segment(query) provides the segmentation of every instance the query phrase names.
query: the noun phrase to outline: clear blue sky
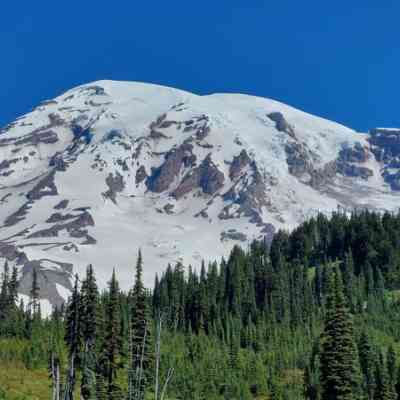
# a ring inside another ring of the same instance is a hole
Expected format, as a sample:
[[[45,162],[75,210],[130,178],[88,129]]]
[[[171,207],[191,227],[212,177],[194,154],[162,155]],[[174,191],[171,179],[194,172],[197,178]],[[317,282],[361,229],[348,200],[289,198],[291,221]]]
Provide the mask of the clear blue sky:
[[[131,80],[151,82],[177,87],[201,94],[216,92],[242,92],[276,99],[321,116],[338,121],[360,130],[376,126],[400,126],[399,98],[400,86],[400,2],[380,0],[295,1],[221,0],[186,1],[180,0],[49,1],[16,0],[3,2],[0,17],[0,47],[2,55],[0,65],[0,126],[29,110],[41,100],[53,97],[76,85],[100,79]]]

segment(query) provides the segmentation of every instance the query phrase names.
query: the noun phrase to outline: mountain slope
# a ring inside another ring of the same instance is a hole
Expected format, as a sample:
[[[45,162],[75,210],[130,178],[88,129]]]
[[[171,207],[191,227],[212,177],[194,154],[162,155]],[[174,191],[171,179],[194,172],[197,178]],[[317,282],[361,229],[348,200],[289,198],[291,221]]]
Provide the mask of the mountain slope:
[[[21,267],[21,292],[28,294],[33,267],[37,269],[43,297],[56,304],[62,303],[71,288],[72,273],[82,273],[88,263],[93,263],[101,286],[105,286],[113,267],[117,268],[120,280],[128,288],[132,281],[132,267],[138,247],[142,248],[145,260],[145,281],[150,286],[156,272],[162,270],[170,262],[180,261],[198,266],[203,256],[215,258],[225,255],[235,242],[244,244],[255,238],[271,237],[276,229],[293,227],[318,211],[330,213],[339,207],[350,209],[357,207],[397,210],[400,196],[400,130],[376,129],[367,134],[361,134],[343,126],[305,113],[275,101],[237,94],[220,94],[200,96],[174,89],[149,84],[101,81],[75,88],[52,100],[44,102],[34,110],[3,129],[0,135],[0,256]]]

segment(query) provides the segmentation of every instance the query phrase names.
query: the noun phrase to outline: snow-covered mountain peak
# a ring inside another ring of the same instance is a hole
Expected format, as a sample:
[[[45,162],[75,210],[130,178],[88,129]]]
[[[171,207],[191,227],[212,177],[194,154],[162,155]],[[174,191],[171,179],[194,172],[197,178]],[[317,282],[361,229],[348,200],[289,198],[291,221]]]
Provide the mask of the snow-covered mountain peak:
[[[234,243],[245,244],[256,238],[271,237],[276,229],[293,227],[318,211],[331,212],[341,208],[367,207],[377,209],[397,209],[400,185],[400,130],[375,129],[367,134],[361,134],[341,125],[303,112],[273,100],[238,94],[217,94],[200,96],[172,88],[133,82],[98,81],[72,89],[52,100],[44,101],[30,113],[3,128],[0,135],[0,257],[20,266],[22,274],[21,291],[27,293],[33,268],[39,272],[43,296],[59,304],[71,287],[72,272],[82,273],[88,263],[94,264],[100,284],[104,286],[115,266],[126,288],[131,284],[132,268],[138,247],[142,248],[145,259],[145,279],[150,286],[156,271],[160,271],[170,262],[199,264],[202,257],[215,258],[226,254]]]

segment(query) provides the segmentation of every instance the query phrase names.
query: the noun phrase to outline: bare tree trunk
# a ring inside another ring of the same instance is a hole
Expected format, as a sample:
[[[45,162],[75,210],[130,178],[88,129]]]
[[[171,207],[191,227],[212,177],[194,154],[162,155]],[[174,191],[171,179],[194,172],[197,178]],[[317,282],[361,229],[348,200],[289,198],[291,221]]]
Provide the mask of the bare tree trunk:
[[[51,352],[50,359],[50,366],[52,382],[52,399],[55,400],[56,400],[56,385],[55,366],[55,359],[54,352]]]
[[[60,363],[58,358],[52,350],[50,358],[50,364],[52,383],[52,399],[55,400],[60,400]]]
[[[155,378],[155,400],[159,400],[159,377],[160,357],[160,352],[161,336],[161,332],[162,324],[161,315],[159,314],[157,322],[156,343],[156,347],[155,351],[156,355]]]
[[[140,361],[139,377],[138,386],[138,391],[139,395],[138,399],[141,400],[145,399],[144,398],[144,394],[142,385],[143,373],[143,364],[144,360],[146,343],[147,331],[147,323],[145,326],[145,330],[143,340],[141,356]]]
[[[174,372],[174,368],[170,368],[168,371],[166,379],[162,390],[160,400],[164,400],[164,397],[166,393],[167,388],[169,383],[172,378]]]
[[[74,396],[73,392],[75,383],[75,352],[73,352],[70,358],[70,362],[68,371],[68,375],[66,381],[66,386],[64,396],[64,400],[73,400]]]
[[[55,375],[55,400],[60,400],[60,366],[59,359],[57,363],[56,362]]]
[[[132,328],[130,328],[129,331],[129,339],[128,350],[129,354],[128,381],[128,400],[134,400],[134,380],[133,365],[133,361],[132,350],[133,352],[132,343]]]

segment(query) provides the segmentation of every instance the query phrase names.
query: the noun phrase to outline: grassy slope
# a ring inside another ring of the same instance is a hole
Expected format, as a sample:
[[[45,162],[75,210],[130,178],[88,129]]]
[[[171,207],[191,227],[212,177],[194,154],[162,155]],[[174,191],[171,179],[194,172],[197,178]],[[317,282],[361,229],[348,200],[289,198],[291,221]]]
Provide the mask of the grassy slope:
[[[50,381],[48,377],[48,372],[44,369],[29,370],[24,366],[22,362],[2,362],[0,368],[0,389],[6,393],[5,400],[48,400],[50,398]],[[3,399],[0,393],[0,399],[3,400]]]

